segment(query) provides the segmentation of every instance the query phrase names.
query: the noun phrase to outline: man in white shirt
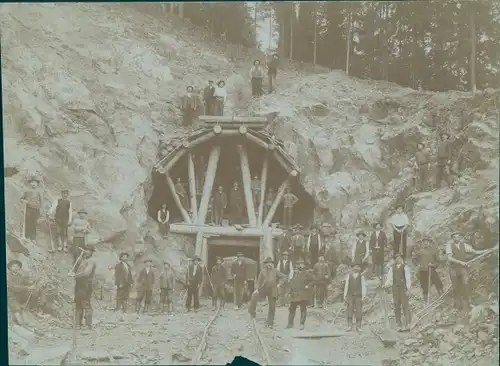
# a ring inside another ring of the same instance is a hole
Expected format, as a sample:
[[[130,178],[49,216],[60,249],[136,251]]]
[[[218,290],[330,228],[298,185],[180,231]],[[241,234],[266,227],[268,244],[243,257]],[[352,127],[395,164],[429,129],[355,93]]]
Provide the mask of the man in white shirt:
[[[408,294],[411,288],[411,273],[409,267],[403,263],[402,255],[399,252],[395,257],[395,262],[389,269],[384,287],[387,289],[392,287],[394,305],[396,322],[399,330],[409,330],[411,323],[411,314],[408,299]],[[405,328],[402,328],[401,317],[401,311],[402,309],[406,324]]]
[[[476,250],[470,245],[465,243],[463,239],[459,233],[455,232],[451,234],[453,242],[449,242],[446,246],[447,259],[450,267],[450,276],[455,299],[455,306],[457,310],[467,313],[469,309],[469,300],[467,263],[467,254],[472,254],[479,255],[487,251],[487,250],[480,251]]]
[[[361,266],[354,264],[350,273],[346,277],[344,291],[344,300],[347,304],[348,308],[347,314],[348,330],[353,331],[353,325],[352,321],[353,315],[355,315],[356,321],[356,330],[360,330],[363,312],[363,300],[366,295],[366,285],[364,277],[361,273]]]

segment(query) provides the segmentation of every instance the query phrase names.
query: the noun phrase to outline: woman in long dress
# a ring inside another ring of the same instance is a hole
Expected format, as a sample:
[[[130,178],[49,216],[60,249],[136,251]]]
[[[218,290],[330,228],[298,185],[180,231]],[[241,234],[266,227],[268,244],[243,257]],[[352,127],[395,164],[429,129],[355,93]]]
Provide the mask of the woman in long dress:
[[[215,100],[214,113],[215,116],[223,116],[225,102],[227,98],[227,92],[225,88],[225,82],[223,81],[219,81],[216,88],[215,87],[214,96]]]
[[[393,230],[393,253],[394,257],[397,253],[401,253],[403,260],[406,261],[407,245],[407,239],[408,231],[410,224],[408,216],[404,213],[402,205],[396,205],[396,212],[390,217],[389,223]]]

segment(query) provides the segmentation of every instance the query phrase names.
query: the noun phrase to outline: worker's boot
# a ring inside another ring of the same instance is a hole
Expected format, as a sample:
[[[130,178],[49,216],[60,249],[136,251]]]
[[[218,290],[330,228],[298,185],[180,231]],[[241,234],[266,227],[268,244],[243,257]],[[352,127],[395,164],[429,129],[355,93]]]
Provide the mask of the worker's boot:
[[[92,319],[93,311],[91,309],[87,309],[85,312],[85,321],[86,325],[90,330],[92,327]]]
[[[121,300],[117,298],[116,301],[116,305],[114,311],[117,311],[121,309]]]
[[[304,324],[300,324],[300,330],[304,330],[305,326]]]
[[[136,306],[135,307],[136,313],[137,313],[139,314],[141,306],[142,305],[138,302],[136,302]]]
[[[361,329],[361,322],[362,321],[358,320],[356,322],[356,331],[360,331]]]
[[[83,310],[81,309],[77,309],[76,312],[76,325],[77,327],[81,327],[82,326],[83,318]]]
[[[124,313],[127,313],[128,303],[128,301],[127,300],[123,300],[122,304],[122,308]]]
[[[149,308],[149,307],[150,306],[145,304],[143,310],[143,314],[147,313]]]
[[[353,329],[353,325],[352,318],[349,318],[347,324],[348,322],[347,327],[347,331],[352,331]]]

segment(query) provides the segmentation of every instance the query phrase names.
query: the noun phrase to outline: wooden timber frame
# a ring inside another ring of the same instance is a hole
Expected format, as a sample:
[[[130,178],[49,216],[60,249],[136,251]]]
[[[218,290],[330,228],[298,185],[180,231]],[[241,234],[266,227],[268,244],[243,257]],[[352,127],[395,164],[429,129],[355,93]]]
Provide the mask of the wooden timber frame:
[[[172,233],[196,236],[196,244],[195,253],[207,264],[208,250],[207,238],[215,236],[240,237],[255,238],[260,244],[260,262],[269,257],[273,258],[273,240],[284,232],[280,229],[270,227],[272,219],[292,178],[296,178],[300,172],[294,161],[285,151],[283,145],[273,136],[258,130],[264,128],[268,121],[266,117],[236,117],[200,116],[200,120],[205,122],[205,127],[196,130],[179,144],[168,152],[155,166],[155,170],[166,175],[167,179],[167,184],[185,222],[171,224],[170,229]],[[229,226],[227,227],[206,225],[206,217],[210,198],[212,193],[220,155],[220,145],[217,141],[219,136],[241,136],[246,137],[238,147],[238,152],[240,159],[243,188],[246,204],[249,224],[244,227]],[[251,189],[251,176],[248,163],[247,145],[258,145],[266,151],[262,165],[261,180],[261,195],[258,207],[254,207]],[[281,184],[274,201],[267,215],[263,218],[263,206],[268,178],[268,172],[270,159],[277,161],[289,175]],[[190,215],[182,205],[175,191],[175,186],[169,172],[176,163],[187,154],[187,168],[189,181]],[[212,139],[213,143],[208,160],[201,198],[198,203],[195,188],[195,169],[194,148]]]

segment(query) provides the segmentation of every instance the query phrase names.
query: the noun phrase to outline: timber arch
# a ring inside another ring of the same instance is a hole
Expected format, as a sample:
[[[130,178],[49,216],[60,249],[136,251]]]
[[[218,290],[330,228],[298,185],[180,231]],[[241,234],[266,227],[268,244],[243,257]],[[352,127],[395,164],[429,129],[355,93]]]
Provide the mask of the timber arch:
[[[161,160],[155,165],[152,175],[153,193],[148,204],[148,212],[154,219],[163,202],[167,204],[171,215],[171,232],[196,236],[196,252],[210,268],[216,256],[236,255],[236,248],[256,260],[261,261],[269,256],[273,257],[273,239],[282,233],[281,225],[275,225],[283,222],[283,198],[288,188],[298,199],[292,217],[292,224],[308,225],[313,221],[314,201],[301,185],[299,178],[300,170],[294,161],[285,151],[281,142],[263,130],[268,122],[266,117],[244,117],[200,116],[203,126],[183,138],[168,145]],[[220,219],[221,194],[213,194],[220,188],[226,197],[226,207]],[[239,188],[232,192],[235,181]]]

